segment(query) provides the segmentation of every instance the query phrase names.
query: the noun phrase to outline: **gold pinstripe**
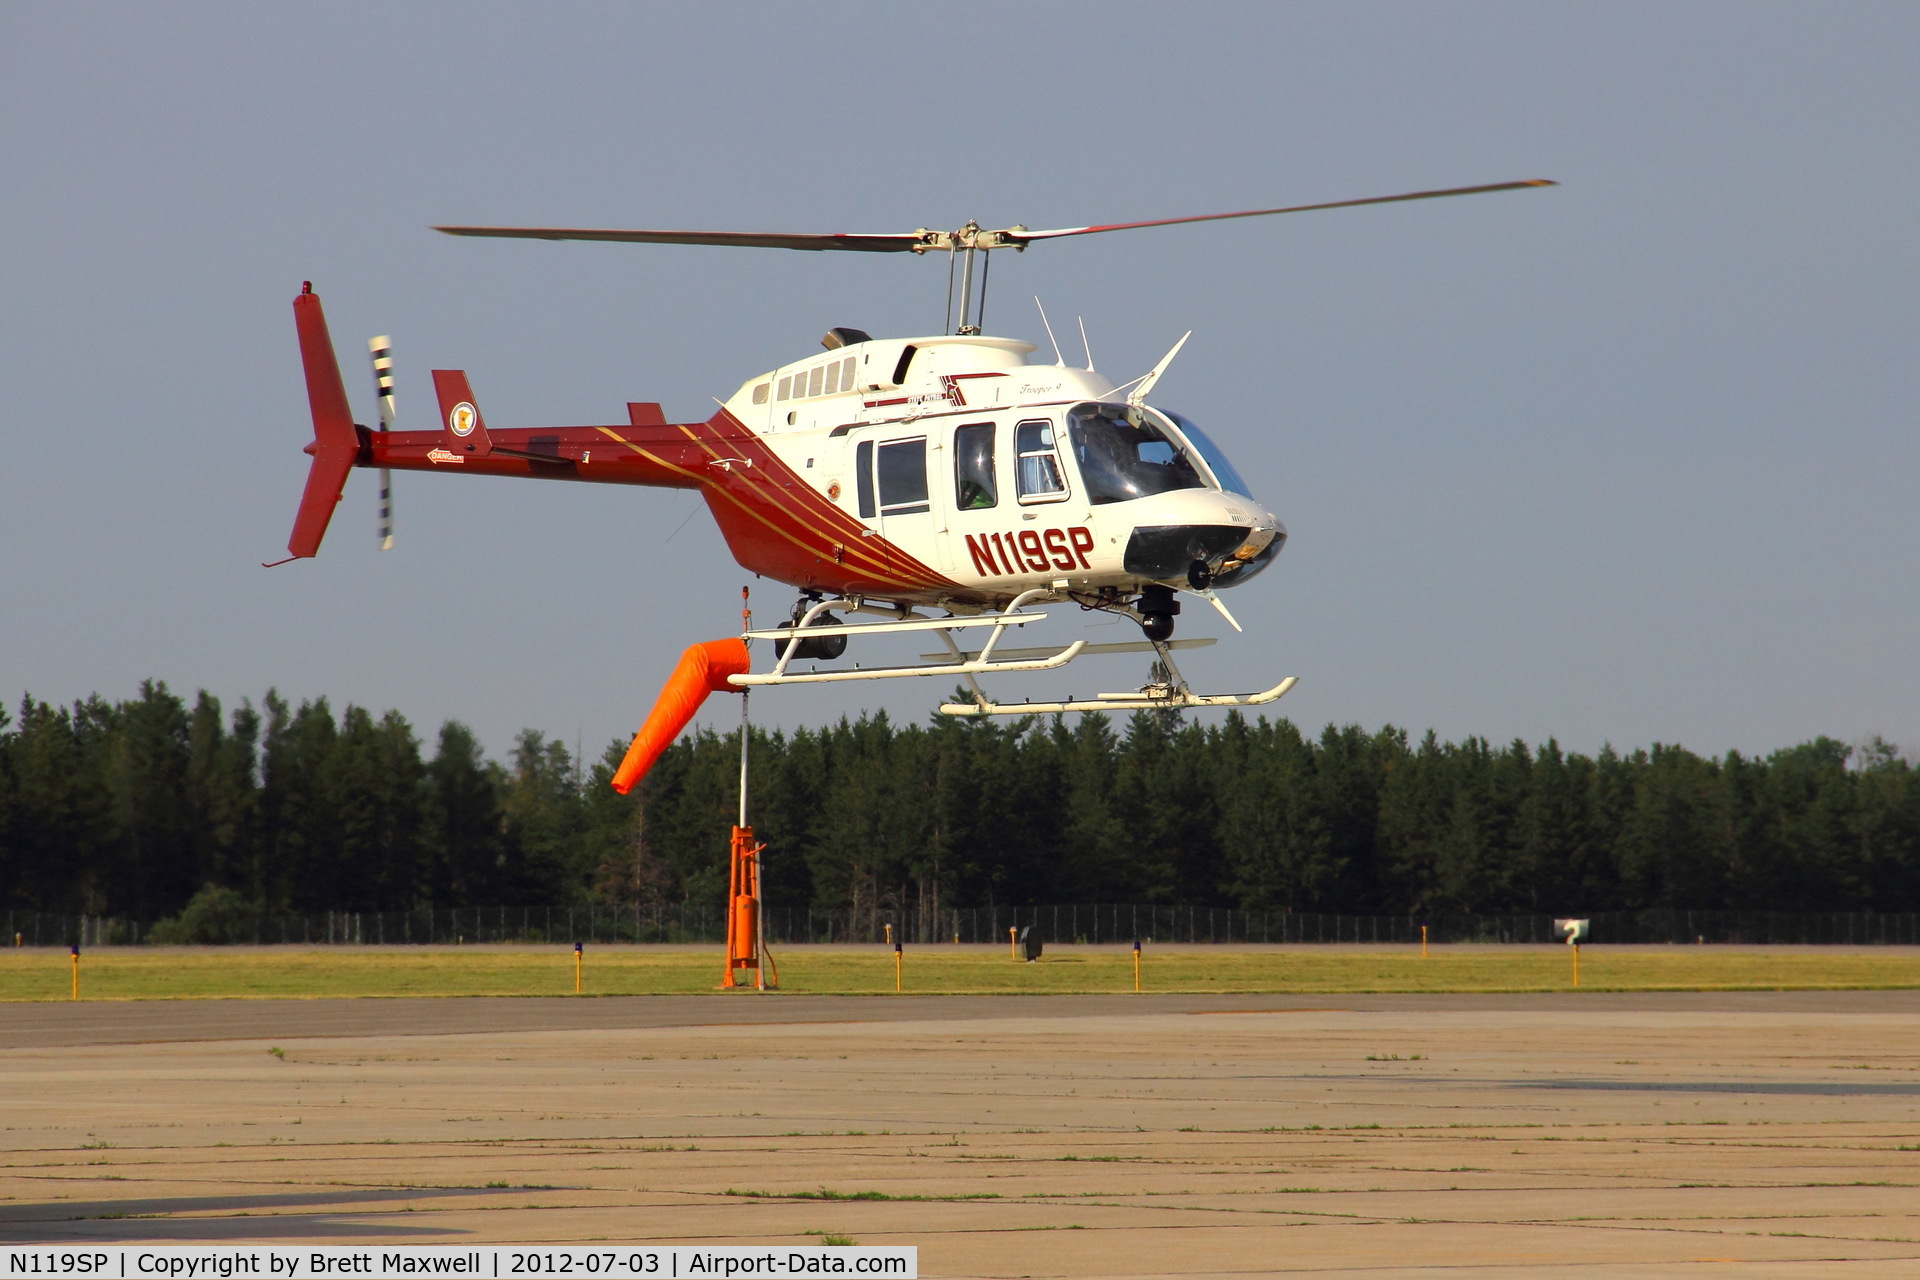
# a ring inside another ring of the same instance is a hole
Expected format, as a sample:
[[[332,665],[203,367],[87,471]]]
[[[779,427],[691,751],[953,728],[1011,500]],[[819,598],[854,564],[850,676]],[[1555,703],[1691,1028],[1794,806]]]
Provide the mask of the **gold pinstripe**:
[[[603,426],[596,428],[605,436],[665,470],[691,479],[701,488],[717,492],[741,512],[808,554],[821,559],[827,559],[831,556],[818,547],[810,545],[753,508],[723,487],[713,484],[697,473],[672,463],[623,437],[611,428]],[[845,553],[852,559],[857,550],[865,566],[855,566],[856,570],[905,589],[923,589],[941,584],[938,580],[916,582],[897,569],[864,553],[864,548],[845,546]],[[708,443],[693,435],[684,424],[676,424],[683,433],[711,457],[719,457]],[[786,514],[798,519],[799,513],[787,509]]]
[[[814,500],[815,509],[796,508],[796,498],[785,493],[771,479],[760,485],[751,472],[742,477],[771,506],[783,511],[803,526],[809,526],[821,514],[841,520],[860,537],[868,536],[865,528],[822,500],[801,480],[802,493]],[[880,573],[891,575],[908,588],[924,589],[953,584],[882,538],[882,545],[893,554],[894,560],[869,554],[861,557]],[[743,440],[757,446],[770,462],[791,474],[791,469],[761,441],[729,415],[727,420],[740,430]],[[683,435],[718,460],[720,455],[708,441],[694,434],[693,426],[713,428],[709,423],[677,424]],[[735,443],[716,431],[715,438],[724,443]],[[845,548],[850,553],[865,549],[856,545]]]

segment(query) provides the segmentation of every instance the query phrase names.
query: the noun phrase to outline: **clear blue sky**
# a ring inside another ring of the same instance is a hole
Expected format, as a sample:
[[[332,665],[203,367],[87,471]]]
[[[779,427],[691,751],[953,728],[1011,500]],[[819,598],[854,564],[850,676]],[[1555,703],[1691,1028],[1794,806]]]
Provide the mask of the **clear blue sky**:
[[[660,399],[674,418],[701,418],[748,375],[807,353],[831,324],[896,335],[937,329],[945,277],[936,262],[763,251],[453,240],[427,230],[435,221],[886,232],[966,221],[1041,227],[1170,216],[1541,176],[1565,185],[1545,191],[1089,238],[998,261],[989,329],[1038,340],[1032,293],[1068,325],[1084,313],[1101,370],[1131,378],[1190,327],[1195,336],[1155,396],[1205,425],[1294,534],[1275,569],[1228,598],[1248,628],[1188,664],[1199,685],[1240,690],[1300,676],[1283,710],[1312,729],[1330,720],[1490,737],[1765,751],[1820,733],[1920,745],[1920,444],[1915,428],[1920,6],[1731,4],[688,5],[4,5],[0,28],[0,697],[129,696],[145,676],[235,699],[267,690],[403,710],[429,739],[443,717],[465,719],[499,752],[524,725],[599,747],[632,731],[682,647],[732,630],[742,576],[691,494],[425,475],[398,478],[399,547],[374,549],[372,474],[356,473],[319,559],[262,571],[287,540],[310,435],[288,303],[306,278],[323,294],[360,418],[372,417],[363,339],[394,335],[403,427],[430,424],[430,367],[466,367],[494,425],[620,422],[626,399]],[[804,725],[870,706],[923,718],[943,682],[766,692],[755,718]],[[1144,675],[1126,658],[999,686],[1012,696],[1125,687]],[[1190,606],[1183,635],[1225,633]],[[755,603],[782,612],[787,590],[762,583]]]

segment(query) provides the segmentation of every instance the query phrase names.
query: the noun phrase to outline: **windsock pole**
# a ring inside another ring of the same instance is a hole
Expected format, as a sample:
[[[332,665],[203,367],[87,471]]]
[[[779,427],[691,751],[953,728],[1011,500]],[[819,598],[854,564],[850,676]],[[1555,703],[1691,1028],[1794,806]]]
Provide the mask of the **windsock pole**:
[[[741,688],[742,706],[738,820],[731,833],[727,926],[727,955],[722,987],[732,988],[743,984],[735,976],[740,967],[754,970],[754,988],[764,992],[768,987],[764,949],[764,906],[760,859],[764,846],[755,842],[748,820],[748,787],[750,748],[750,719],[747,689]],[[742,587],[742,631],[751,631],[751,613],[747,606],[748,588]]]
[[[710,692],[736,692],[742,695],[740,794],[736,825],[731,828],[728,887],[725,902],[726,955],[721,986],[731,989],[745,984],[736,978],[736,969],[755,969],[754,987],[761,990],[777,987],[777,970],[771,979],[764,973],[764,930],[761,909],[760,857],[764,846],[755,843],[748,819],[748,774],[751,728],[745,689],[731,683],[730,677],[748,672],[749,661],[745,637],[694,644],[685,651],[644,723],[637,732],[609,783],[618,794],[629,794],[689,722]],[[750,613],[743,607],[743,630],[750,630]]]
[[[760,853],[763,846],[752,844],[749,836],[751,867],[751,886],[754,899],[753,926],[754,934],[753,943],[755,990],[766,990],[764,954],[764,888],[761,877]],[[750,833],[748,822],[748,789],[750,736],[749,689],[742,687],[741,758],[739,796],[739,828]],[[748,603],[748,586],[742,585],[742,609],[743,633],[751,631],[751,612]]]

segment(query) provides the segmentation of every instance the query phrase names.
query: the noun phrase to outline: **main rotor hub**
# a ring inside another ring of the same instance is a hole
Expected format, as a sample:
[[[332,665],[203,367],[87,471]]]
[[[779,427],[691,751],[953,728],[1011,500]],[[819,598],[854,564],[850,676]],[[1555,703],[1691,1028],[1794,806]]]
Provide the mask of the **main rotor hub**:
[[[1011,248],[1024,252],[1031,242],[1030,229],[1020,223],[1005,229],[984,229],[971,219],[964,227],[951,232],[920,228],[914,233],[915,241],[910,247],[911,252],[918,254],[939,250],[951,252]]]

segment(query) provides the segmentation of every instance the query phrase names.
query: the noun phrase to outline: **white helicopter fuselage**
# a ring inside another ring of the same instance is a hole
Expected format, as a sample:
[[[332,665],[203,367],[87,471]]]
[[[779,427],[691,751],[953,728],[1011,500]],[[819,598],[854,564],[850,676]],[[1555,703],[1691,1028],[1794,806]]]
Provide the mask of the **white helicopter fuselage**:
[[[816,493],[853,527],[865,550],[896,556],[919,567],[899,589],[869,593],[966,611],[999,606],[1024,591],[1042,588],[1071,595],[1126,595],[1156,581],[1182,589],[1235,585],[1263,567],[1286,537],[1278,517],[1252,498],[1224,455],[1191,422],[1122,397],[1111,382],[1092,370],[1026,363],[1032,344],[984,335],[856,341],[748,380],[724,405],[725,414],[754,435],[783,471]],[[721,518],[722,527],[745,564],[776,531]],[[848,593],[846,582],[800,581],[802,589]],[[752,469],[744,451],[727,465]]]
[[[741,566],[799,589],[791,621],[740,638],[775,640],[775,669],[753,674],[737,641],[725,645],[724,687],[939,676],[965,680],[971,701],[941,705],[943,714],[979,715],[1266,704],[1284,695],[1293,680],[1250,694],[1195,694],[1177,671],[1170,650],[1211,640],[1171,641],[1179,591],[1198,593],[1239,629],[1213,589],[1245,582],[1274,559],[1287,534],[1198,425],[1143,401],[1177,348],[1141,380],[1118,387],[1091,370],[1025,363],[1031,344],[973,334],[879,341],[853,330],[832,330],[825,352],[749,380],[705,422],[667,423],[658,403],[629,402],[626,425],[490,429],[463,370],[434,370],[439,431],[372,431],[352,422],[318,298],[306,290],[294,303],[315,426],[314,458],[288,550],[301,557],[315,552],[351,467],[440,471],[699,490]],[[997,704],[977,685],[977,675],[1057,669],[1090,649],[1085,639],[1048,651],[1002,649],[1001,637],[1048,615],[1028,607],[1049,600],[1134,619],[1145,641],[1097,645],[1096,652],[1153,651],[1156,673],[1142,689],[1081,702]],[[836,660],[853,634],[916,632],[940,637],[948,658],[927,666],[792,671],[793,661]],[[694,646],[675,679],[713,689],[710,646]],[[954,636],[985,626],[980,650],[964,650]],[[886,618],[846,624],[828,610]]]

